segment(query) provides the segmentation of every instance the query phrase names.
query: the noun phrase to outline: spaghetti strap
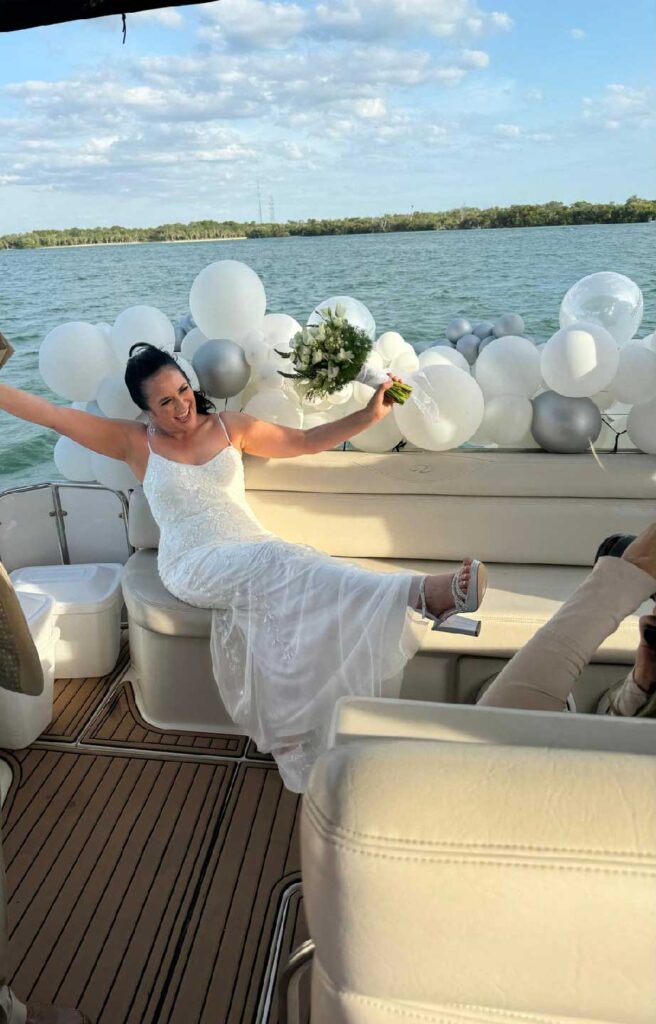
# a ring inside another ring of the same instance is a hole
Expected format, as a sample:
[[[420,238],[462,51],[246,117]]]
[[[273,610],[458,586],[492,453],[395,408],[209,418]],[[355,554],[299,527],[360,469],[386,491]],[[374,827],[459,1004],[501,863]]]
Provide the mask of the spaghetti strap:
[[[227,440],[229,445],[232,446],[232,442],[227,430],[220,413],[216,413],[216,417],[220,424],[222,428]]]

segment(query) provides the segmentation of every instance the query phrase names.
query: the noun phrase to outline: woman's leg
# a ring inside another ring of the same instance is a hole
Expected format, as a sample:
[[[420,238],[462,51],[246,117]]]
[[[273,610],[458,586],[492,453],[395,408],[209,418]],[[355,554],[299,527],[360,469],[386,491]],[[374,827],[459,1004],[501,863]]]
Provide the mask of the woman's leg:
[[[436,574],[423,577],[425,581],[425,594],[427,611],[438,617],[453,607],[454,602],[452,590],[452,584],[455,573]],[[410,593],[410,599],[411,607],[417,610],[421,610],[420,585],[422,578],[419,574],[413,582]],[[472,559],[464,559],[461,569],[457,571],[460,576],[460,586],[466,593],[469,583]]]
[[[480,705],[538,710],[564,710],[567,698],[582,670],[605,639],[615,631],[622,620],[637,609],[656,590],[656,526],[652,526],[633,542],[620,559],[612,557],[601,558],[588,577],[552,618],[512,659],[480,699]]]

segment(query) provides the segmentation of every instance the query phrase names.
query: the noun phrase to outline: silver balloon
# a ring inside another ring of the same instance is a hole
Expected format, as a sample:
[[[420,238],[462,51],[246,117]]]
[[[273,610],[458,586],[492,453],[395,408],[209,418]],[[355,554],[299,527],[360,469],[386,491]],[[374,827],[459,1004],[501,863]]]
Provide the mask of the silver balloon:
[[[446,338],[451,342],[456,342],[465,335],[471,333],[472,327],[469,321],[463,318],[455,318],[449,325],[446,330]]]
[[[517,314],[512,313],[508,313],[501,316],[494,325],[493,332],[496,337],[500,337],[509,335],[518,336],[522,336],[525,329],[525,325],[522,317]]]
[[[534,399],[531,432],[536,442],[548,452],[566,454],[582,453],[588,451],[591,443],[596,441],[602,429],[602,417],[598,406],[589,398],[568,398],[551,391],[546,391]]]
[[[192,364],[199,380],[201,389],[214,398],[230,398],[242,391],[249,380],[251,373],[251,368],[248,363],[243,349],[234,342],[226,339],[207,340],[198,348],[193,357]]]
[[[482,321],[475,324],[471,332],[481,340],[493,334],[494,324],[488,321]]]
[[[197,326],[196,322],[190,311],[179,321],[179,322],[185,334],[190,332],[194,328]]]
[[[493,341],[497,340],[495,335],[491,334],[480,341],[478,348],[478,355]]]
[[[174,324],[175,340],[174,352],[180,352],[182,343],[186,334],[181,322],[179,321]]]
[[[480,340],[475,334],[470,333],[461,337],[456,344],[456,350],[462,354],[470,365],[473,365],[477,357]]]

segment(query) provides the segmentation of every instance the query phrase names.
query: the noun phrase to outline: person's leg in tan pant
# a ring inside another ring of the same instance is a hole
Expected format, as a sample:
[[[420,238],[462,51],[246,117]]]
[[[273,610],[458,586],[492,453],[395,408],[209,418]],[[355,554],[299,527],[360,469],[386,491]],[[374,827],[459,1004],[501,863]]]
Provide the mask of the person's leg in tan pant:
[[[626,550],[622,558],[606,557],[600,559],[588,577],[562,607],[509,662],[479,700],[479,705],[537,710],[562,711],[577,679],[602,642],[615,631],[622,620],[636,609],[656,591],[656,525],[642,533]]]

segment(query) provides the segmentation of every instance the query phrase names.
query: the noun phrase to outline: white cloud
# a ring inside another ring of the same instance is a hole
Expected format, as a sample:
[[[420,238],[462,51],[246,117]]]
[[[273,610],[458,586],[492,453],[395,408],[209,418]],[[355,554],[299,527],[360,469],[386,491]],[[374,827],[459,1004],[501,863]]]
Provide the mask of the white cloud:
[[[294,3],[268,2],[264,0],[231,0],[227,3],[209,4],[207,10],[199,8],[204,25],[200,36],[208,41],[214,39],[243,48],[276,48],[288,46],[306,27],[308,14],[302,7]]]
[[[470,68],[476,68],[480,69],[488,67],[490,62],[489,56],[485,51],[469,49],[466,49],[461,52],[461,59],[463,66]]]
[[[460,33],[479,34],[488,30],[508,31],[514,23],[508,14],[497,12],[488,14],[480,9],[474,0],[331,0],[331,2],[319,2],[314,10],[317,27],[325,33],[348,38],[397,38],[404,35],[429,34],[438,38],[451,38]]]
[[[185,24],[185,20],[179,11],[173,7],[147,10],[130,13],[129,16],[130,21],[134,20],[152,23],[168,28],[176,29],[180,28]]]
[[[543,91],[537,88],[533,88],[526,91],[525,98],[532,101],[539,101],[543,100],[544,96]]]
[[[369,119],[379,119],[385,117],[387,111],[385,103],[379,96],[375,98],[359,100],[355,102],[354,109],[357,115],[362,118]]]
[[[623,126],[634,126],[645,127],[653,124],[656,120],[654,113],[654,99],[649,90],[636,88],[622,83],[610,83],[600,98],[583,97],[583,118],[592,124],[614,131]]]
[[[522,133],[521,129],[517,124],[503,123],[495,125],[495,134],[505,138],[518,138]]]
[[[581,41],[586,38],[587,34],[586,31],[580,28],[574,28],[570,30],[570,37],[576,41]]]

